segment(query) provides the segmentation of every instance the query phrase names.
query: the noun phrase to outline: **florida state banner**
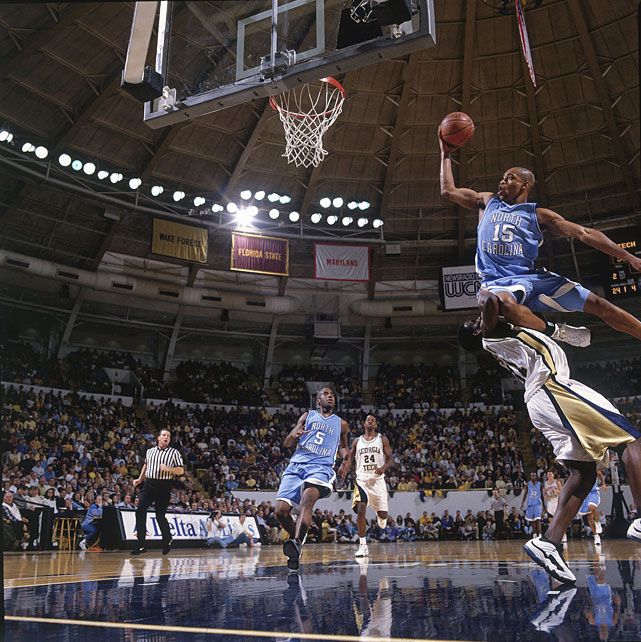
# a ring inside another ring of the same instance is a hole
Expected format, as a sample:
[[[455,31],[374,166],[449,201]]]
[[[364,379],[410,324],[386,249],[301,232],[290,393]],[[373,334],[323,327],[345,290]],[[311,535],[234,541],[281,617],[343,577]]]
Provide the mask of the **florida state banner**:
[[[289,272],[289,255],[288,240],[279,238],[236,233],[232,233],[231,261],[230,270],[263,274],[287,276]]]
[[[369,259],[369,247],[365,246],[324,244],[319,243],[315,245],[315,279],[350,281],[369,281],[370,268]]]
[[[151,252],[155,254],[172,257],[192,262],[207,263],[208,239],[208,232],[207,228],[191,225],[187,225],[164,219],[153,219]]]

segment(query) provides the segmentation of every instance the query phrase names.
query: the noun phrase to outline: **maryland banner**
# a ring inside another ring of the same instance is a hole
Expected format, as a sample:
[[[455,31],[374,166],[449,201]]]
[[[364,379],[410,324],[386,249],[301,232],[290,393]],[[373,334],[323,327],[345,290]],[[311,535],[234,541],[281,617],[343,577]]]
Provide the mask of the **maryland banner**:
[[[289,272],[289,255],[288,240],[272,237],[236,233],[232,233],[231,261],[230,270],[266,274],[287,276]]]
[[[208,241],[208,233],[207,228],[187,225],[164,219],[154,219],[152,231],[152,246],[151,250],[154,254],[172,257],[192,262],[207,263]]]
[[[369,246],[364,246],[323,244],[317,243],[315,247],[315,279],[354,281],[368,281],[370,272],[369,261]]]

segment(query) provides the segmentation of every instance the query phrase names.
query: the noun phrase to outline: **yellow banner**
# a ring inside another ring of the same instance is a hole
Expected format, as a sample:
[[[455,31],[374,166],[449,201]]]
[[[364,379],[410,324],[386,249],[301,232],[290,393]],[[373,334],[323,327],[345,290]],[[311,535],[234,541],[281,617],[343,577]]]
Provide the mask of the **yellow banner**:
[[[154,219],[152,234],[152,253],[176,258],[192,262],[207,263],[208,239],[208,232],[206,228],[186,225],[163,219]]]

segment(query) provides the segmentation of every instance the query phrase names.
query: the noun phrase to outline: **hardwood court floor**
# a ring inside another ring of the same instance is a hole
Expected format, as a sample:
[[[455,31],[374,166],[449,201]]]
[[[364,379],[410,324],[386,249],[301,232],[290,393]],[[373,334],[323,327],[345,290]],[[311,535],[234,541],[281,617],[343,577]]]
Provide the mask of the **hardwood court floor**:
[[[352,545],[306,545],[300,574],[288,574],[279,546],[227,551],[175,550],[166,558],[156,550],[132,559],[126,552],[9,554],[4,556],[6,640],[47,642],[56,640],[104,642],[180,641],[315,640],[379,642],[409,640],[641,640],[641,573],[641,546],[626,540],[605,540],[599,552],[591,541],[570,542],[566,557],[578,579],[576,587],[560,591],[521,551],[522,541],[370,544],[370,558],[356,562]]]

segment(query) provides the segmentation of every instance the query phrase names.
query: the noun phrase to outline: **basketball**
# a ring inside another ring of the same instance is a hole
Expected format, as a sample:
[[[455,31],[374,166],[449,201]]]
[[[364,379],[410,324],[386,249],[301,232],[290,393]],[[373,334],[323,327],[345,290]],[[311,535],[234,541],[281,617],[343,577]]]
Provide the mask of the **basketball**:
[[[443,141],[451,147],[458,148],[462,147],[473,135],[474,131],[474,124],[472,120],[466,113],[460,112],[452,112],[444,117],[439,127],[439,134]]]

